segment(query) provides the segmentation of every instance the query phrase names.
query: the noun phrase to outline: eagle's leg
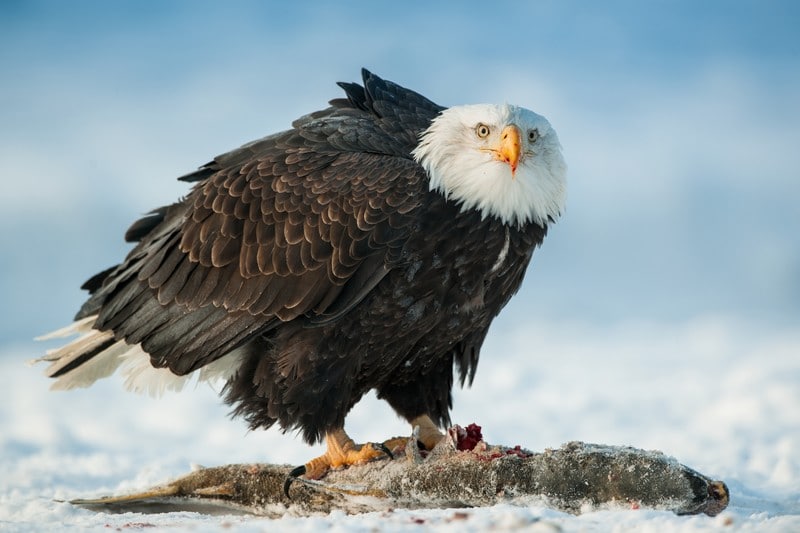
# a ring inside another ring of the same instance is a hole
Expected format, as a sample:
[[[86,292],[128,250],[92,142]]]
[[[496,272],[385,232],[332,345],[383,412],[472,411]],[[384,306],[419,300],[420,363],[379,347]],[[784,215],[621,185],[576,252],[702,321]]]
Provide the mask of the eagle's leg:
[[[408,437],[396,437],[381,443],[356,444],[342,428],[328,432],[325,436],[327,450],[326,453],[292,470],[289,474],[284,484],[284,492],[289,498],[289,489],[293,481],[300,476],[304,476],[308,479],[320,479],[330,470],[352,465],[363,464],[383,457],[394,458],[392,450],[403,450],[408,441]],[[444,436],[436,425],[428,415],[421,415],[409,420],[412,428],[418,428],[417,439],[426,450],[432,450]]]
[[[409,420],[413,431],[414,428],[418,428],[417,438],[424,449],[430,451],[440,442],[444,435],[428,415],[421,415]],[[384,444],[388,449],[393,451],[403,449],[408,440],[408,437],[395,437],[384,442]]]
[[[384,457],[392,458],[391,452],[382,444],[378,443],[356,444],[347,434],[342,427],[326,434],[325,438],[327,448],[326,453],[310,461],[304,465],[304,476],[309,479],[318,479],[322,477],[331,469],[336,469],[347,466],[362,464]]]
[[[347,466],[363,464],[383,457],[394,458],[391,452],[383,443],[376,443],[356,444],[347,434],[342,427],[325,434],[327,448],[326,453],[292,470],[289,474],[284,484],[284,492],[289,498],[289,489],[293,481],[300,476],[304,476],[308,479],[321,479],[329,470],[341,468]]]

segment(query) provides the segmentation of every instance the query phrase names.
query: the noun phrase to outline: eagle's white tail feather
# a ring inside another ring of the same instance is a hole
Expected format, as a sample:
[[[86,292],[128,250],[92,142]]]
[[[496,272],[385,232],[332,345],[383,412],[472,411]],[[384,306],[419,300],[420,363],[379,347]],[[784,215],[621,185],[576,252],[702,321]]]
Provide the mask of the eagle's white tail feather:
[[[224,356],[205,366],[199,370],[199,381],[211,382],[220,381],[227,381],[235,375],[241,367],[248,349],[247,344],[235,349]]]
[[[87,360],[57,377],[50,389],[57,390],[66,390],[79,387],[87,387],[99,379],[110,376],[120,368],[126,390],[138,393],[146,393],[151,396],[159,397],[166,391],[181,391],[194,375],[199,381],[208,381],[227,380],[238,370],[245,352],[243,347],[235,350],[195,372],[180,377],[166,368],[155,368],[150,362],[150,357],[139,344],[131,345],[123,341],[117,341]],[[60,338],[77,334],[81,336],[62,347],[48,351],[46,355],[32,362],[51,362],[45,372],[48,377],[52,377],[87,353],[96,350],[113,339],[113,333],[91,329],[97,316],[91,316],[38,338],[37,340]]]
[[[151,396],[160,397],[167,391],[179,392],[195,376],[198,382],[209,382],[224,381],[233,376],[240,366],[245,349],[240,348],[233,351],[194,372],[181,376],[176,375],[166,368],[155,368],[150,363],[150,356],[138,346],[133,346],[122,356],[124,360],[121,372],[125,379],[125,386],[127,390],[138,393],[146,393]]]
[[[86,317],[67,326],[43,335],[37,337],[33,340],[40,341],[69,337],[76,334],[89,332],[97,317],[96,314],[92,316]]]
[[[192,374],[181,376],[175,374],[167,368],[157,368],[152,366],[149,355],[141,349],[140,345],[126,345],[129,349],[123,354],[124,361],[122,373],[126,390],[138,393],[145,393],[152,397],[159,397],[169,390],[177,392],[181,391],[190,378]]]
[[[65,367],[74,364],[76,360],[84,356],[88,353],[99,349],[113,339],[113,333],[94,330],[83,335],[60,348],[48,351],[42,360],[51,361],[46,371],[47,377],[53,377],[63,371]],[[94,357],[76,367],[81,368],[98,358]]]
[[[120,357],[126,344],[122,341],[118,341],[87,361],[59,376],[51,386],[51,390],[67,390],[75,388],[84,388],[89,386],[99,379],[112,375],[124,361]],[[55,373],[52,368],[56,365],[64,366],[61,361],[55,361],[47,370],[47,374],[50,378]],[[82,352],[77,352],[78,356]],[[66,348],[72,345],[67,345]]]

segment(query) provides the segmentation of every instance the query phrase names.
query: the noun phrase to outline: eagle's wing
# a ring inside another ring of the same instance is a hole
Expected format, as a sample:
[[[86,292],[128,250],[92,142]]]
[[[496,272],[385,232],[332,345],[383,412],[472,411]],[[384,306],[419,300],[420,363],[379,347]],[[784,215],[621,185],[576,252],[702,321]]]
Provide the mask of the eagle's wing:
[[[377,99],[362,88],[368,98],[353,102],[352,92],[359,96],[355,86],[345,87],[351,100],[295,122],[295,129],[259,140],[218,158],[184,179],[198,182],[185,201],[157,210],[132,226],[126,237],[140,241],[122,264],[91,279],[85,286],[93,293],[77,317],[97,315],[94,328],[113,331],[116,338],[140,344],[155,364],[182,375],[205,365],[278,324],[303,316],[319,322],[335,320],[361,301],[399,258],[400,248],[416,223],[416,211],[428,189],[424,170],[407,155],[417,133],[412,129],[404,137],[397,135],[397,119],[383,120],[375,111]],[[428,123],[437,108],[416,110],[419,125]],[[398,94],[390,95],[396,103],[389,110],[397,110]]]

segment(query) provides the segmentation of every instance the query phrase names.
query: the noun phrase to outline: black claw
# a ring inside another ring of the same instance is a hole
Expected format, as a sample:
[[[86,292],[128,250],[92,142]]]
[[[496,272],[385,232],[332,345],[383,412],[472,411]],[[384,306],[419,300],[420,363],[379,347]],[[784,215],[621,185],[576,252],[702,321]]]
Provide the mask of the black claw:
[[[375,449],[383,452],[388,456],[390,460],[394,460],[394,456],[392,453],[384,443],[370,443],[374,450]]]
[[[287,476],[283,486],[284,493],[288,499],[291,499],[289,492],[290,487],[295,479],[305,474],[306,473],[306,469],[305,465],[301,465],[291,470]]]

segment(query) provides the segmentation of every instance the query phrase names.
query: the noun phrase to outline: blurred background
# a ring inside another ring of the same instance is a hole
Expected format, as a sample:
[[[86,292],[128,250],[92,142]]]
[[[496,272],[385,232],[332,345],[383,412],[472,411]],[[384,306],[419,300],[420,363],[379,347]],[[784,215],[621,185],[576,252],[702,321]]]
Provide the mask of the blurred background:
[[[336,81],[359,81],[361,66],[444,104],[514,102],[546,116],[558,131],[570,169],[568,207],[535,255],[526,283],[490,331],[473,390],[456,392],[454,422],[480,422],[491,442],[520,443],[538,449],[574,439],[658,448],[725,478],[741,498],[752,487],[767,486],[754,502],[784,486],[798,494],[800,401],[800,40],[800,3],[792,1],[420,2],[235,2],[130,0],[50,2],[4,0],[0,8],[0,389],[11,401],[0,402],[0,478],[41,493],[43,487],[98,488],[85,474],[91,464],[109,487],[136,475],[140,483],[183,471],[187,460],[217,464],[233,460],[306,461],[313,453],[299,440],[276,432],[247,432],[244,423],[231,423],[215,392],[205,387],[161,401],[125,394],[118,379],[70,394],[50,394],[39,369],[22,364],[55,344],[34,343],[32,337],[68,324],[86,296],[78,288],[91,275],[118,262],[130,248],[121,237],[131,222],[151,209],[171,202],[189,190],[175,178],[244,143],[290,126],[292,120],[342,95]],[[408,432],[384,404],[371,398],[357,406],[348,422],[352,435],[363,440]],[[53,481],[52,463],[73,468]]]
[[[604,325],[630,320],[679,322],[698,316],[734,316],[750,321],[793,323],[800,317],[800,40],[800,5],[795,2],[439,2],[263,2],[145,1],[79,2],[5,1],[0,7],[0,173],[2,188],[0,219],[0,292],[4,300],[0,344],[28,344],[33,336],[68,323],[85,296],[78,288],[87,277],[119,261],[128,249],[121,234],[136,217],[187,192],[174,178],[245,142],[288,127],[295,117],[322,108],[341,93],[335,81],[359,81],[362,66],[446,105],[504,101],[528,107],[548,117],[559,133],[570,169],[568,208],[539,251],[520,294],[494,329],[541,320],[568,320]]]
[[[796,320],[800,314],[800,49],[800,6],[793,2],[605,2],[601,4],[558,2],[369,3],[161,2],[8,2],[0,6],[0,174],[2,181],[0,292],[5,299],[0,342],[21,342],[68,322],[84,297],[78,288],[88,276],[118,261],[129,248],[120,238],[130,222],[154,207],[170,202],[188,190],[174,179],[218,154],[289,125],[294,118],[322,107],[341,92],[334,82],[359,80],[362,66],[445,104],[507,101],[528,107],[548,117],[558,131],[570,168],[568,209],[535,258],[522,292],[498,325],[543,317],[604,323],[630,319],[675,321],[706,314],[736,315],[763,321]]]

